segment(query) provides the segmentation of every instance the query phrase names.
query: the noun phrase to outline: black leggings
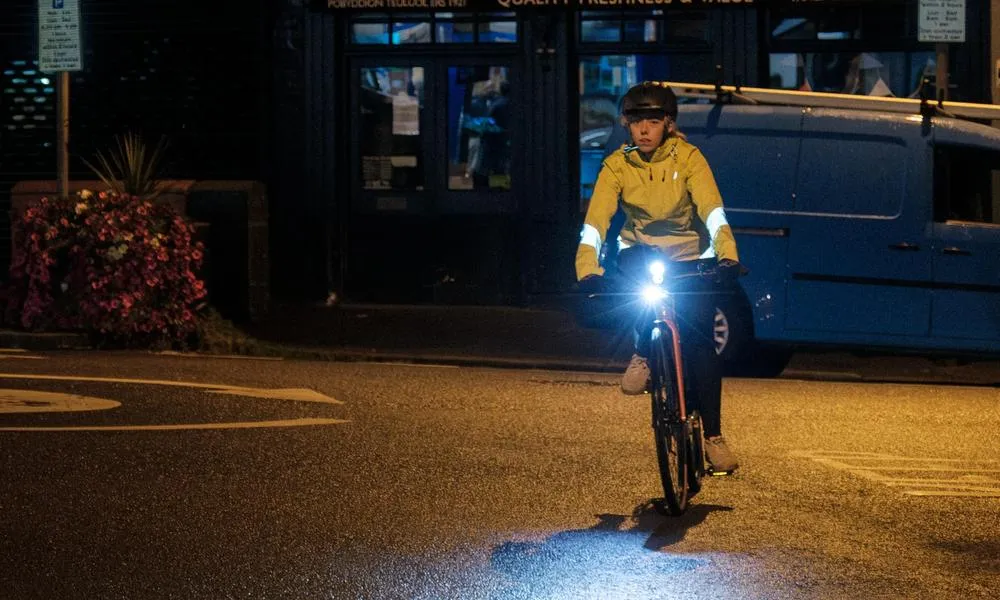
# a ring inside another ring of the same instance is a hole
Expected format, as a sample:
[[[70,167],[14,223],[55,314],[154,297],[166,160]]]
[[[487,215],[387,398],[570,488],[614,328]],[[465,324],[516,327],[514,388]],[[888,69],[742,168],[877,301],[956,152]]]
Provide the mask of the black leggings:
[[[698,410],[702,418],[705,437],[713,437],[721,434],[721,392],[722,376],[721,361],[715,351],[714,330],[717,299],[720,291],[717,283],[706,277],[685,277],[669,284],[675,299],[676,317],[680,335],[688,410]],[[625,249],[619,256],[619,268],[625,285],[636,285],[648,280],[647,269],[649,250],[642,247]],[[646,314],[637,322],[635,352],[641,356],[650,357],[650,315]],[[678,264],[689,270],[695,263]]]

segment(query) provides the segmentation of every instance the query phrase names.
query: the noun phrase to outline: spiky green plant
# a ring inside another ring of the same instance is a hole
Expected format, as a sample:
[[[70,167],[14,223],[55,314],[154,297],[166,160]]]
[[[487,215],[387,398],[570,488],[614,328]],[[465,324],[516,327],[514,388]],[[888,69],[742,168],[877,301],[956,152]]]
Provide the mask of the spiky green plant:
[[[84,159],[84,162],[114,194],[127,195],[148,199],[154,198],[162,193],[162,188],[158,178],[160,171],[160,163],[167,145],[165,138],[161,138],[157,145],[151,149],[139,135],[130,132],[115,138],[116,144],[107,154],[99,151],[96,155],[96,165]]]

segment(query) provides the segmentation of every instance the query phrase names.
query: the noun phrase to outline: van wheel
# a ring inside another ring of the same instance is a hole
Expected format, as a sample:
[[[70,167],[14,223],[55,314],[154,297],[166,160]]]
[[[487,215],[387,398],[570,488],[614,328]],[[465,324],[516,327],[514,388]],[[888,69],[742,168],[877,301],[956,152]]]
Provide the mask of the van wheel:
[[[741,306],[739,300],[733,301],[723,301],[716,307],[713,332],[716,354],[725,362],[734,362],[742,359],[746,349],[750,346],[753,339],[753,331],[749,308]]]

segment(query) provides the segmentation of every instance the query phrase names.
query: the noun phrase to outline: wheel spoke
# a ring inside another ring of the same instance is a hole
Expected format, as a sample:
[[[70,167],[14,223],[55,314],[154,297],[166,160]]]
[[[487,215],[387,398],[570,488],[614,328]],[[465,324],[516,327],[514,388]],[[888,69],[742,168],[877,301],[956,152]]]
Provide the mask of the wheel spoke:
[[[728,320],[725,315],[720,309],[716,308],[714,319],[714,326],[713,337],[715,344],[717,354],[721,354],[728,343],[729,339],[729,332],[730,328]]]

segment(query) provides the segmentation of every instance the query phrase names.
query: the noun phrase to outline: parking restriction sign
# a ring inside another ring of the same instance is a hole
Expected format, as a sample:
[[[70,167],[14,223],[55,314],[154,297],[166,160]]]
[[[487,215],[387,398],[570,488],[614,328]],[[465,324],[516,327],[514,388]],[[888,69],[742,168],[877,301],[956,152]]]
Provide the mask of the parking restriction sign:
[[[82,59],[80,45],[80,21],[79,0],[38,0],[39,54],[39,69],[44,72],[75,71],[82,69]]]

